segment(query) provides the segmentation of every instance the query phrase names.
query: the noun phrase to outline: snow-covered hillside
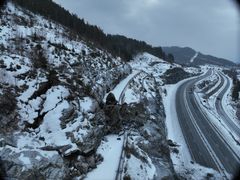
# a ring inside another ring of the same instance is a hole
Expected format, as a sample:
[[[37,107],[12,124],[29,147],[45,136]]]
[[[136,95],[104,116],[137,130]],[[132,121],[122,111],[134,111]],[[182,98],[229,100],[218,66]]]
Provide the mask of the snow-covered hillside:
[[[183,143],[180,148],[174,142],[173,131],[180,132],[181,128],[172,129],[174,113],[171,106],[174,94],[181,80],[206,72],[207,68],[189,67],[183,67],[174,63],[169,63],[148,53],[144,52],[137,54],[134,59],[127,63],[120,58],[112,56],[108,51],[99,48],[93,43],[85,39],[63,26],[17,6],[9,1],[5,9],[1,9],[0,40],[0,177],[20,179],[86,179],[90,180],[101,179],[172,179],[180,177],[194,178],[198,176],[205,177],[206,173],[216,173],[210,169],[206,169],[197,165],[193,167],[184,167],[182,159],[183,150],[187,151]],[[213,88],[217,85],[218,76],[213,76],[209,79]],[[184,171],[179,170],[183,167]]]
[[[99,106],[107,91],[111,89],[123,78],[131,72],[131,67],[120,60],[122,59],[113,57],[108,53],[96,48],[92,45],[83,41],[67,29],[55,23],[17,7],[9,2],[6,9],[2,10],[0,32],[0,44],[1,48],[0,63],[1,66],[0,71],[0,98],[1,114],[0,137],[0,150],[1,164],[7,169],[6,176],[12,176],[23,179],[27,176],[42,176],[48,179],[60,179],[66,176],[81,176],[85,174],[93,168],[101,161],[101,157],[95,153],[95,149],[100,145],[101,139],[105,134],[104,125],[105,115],[99,116],[95,115],[102,112]]]
[[[156,80],[155,76],[163,74],[171,65],[155,57],[145,53],[138,56],[135,60],[128,64],[106,52],[95,47],[92,43],[84,41],[68,29],[42,17],[20,8],[9,2],[5,10],[1,10],[0,43],[0,122],[0,162],[1,176],[12,178],[34,178],[55,179],[84,178],[86,174],[96,168],[106,167],[104,163],[108,163],[108,150],[100,150],[107,146],[122,143],[118,140],[118,134],[128,134],[126,144],[129,149],[117,149],[118,152],[126,151],[127,157],[123,164],[126,170],[124,176],[139,177],[135,170],[139,170],[142,179],[164,176],[171,177],[174,173],[169,156],[164,119],[165,119],[163,107],[161,103],[161,92],[158,87],[161,83],[160,79]],[[119,102],[112,107],[105,101],[111,89]],[[149,148],[157,144],[163,152],[153,151]],[[136,102],[129,99],[131,92],[135,93]],[[118,168],[119,158],[115,157],[114,167]],[[159,172],[158,167],[165,169],[163,174]],[[112,168],[112,174],[116,176],[116,171]],[[101,140],[109,139],[110,143]],[[116,135],[104,137],[112,133]],[[142,86],[142,89],[138,90],[138,86]],[[164,161],[163,165],[158,161]],[[152,68],[149,72],[148,66]]]

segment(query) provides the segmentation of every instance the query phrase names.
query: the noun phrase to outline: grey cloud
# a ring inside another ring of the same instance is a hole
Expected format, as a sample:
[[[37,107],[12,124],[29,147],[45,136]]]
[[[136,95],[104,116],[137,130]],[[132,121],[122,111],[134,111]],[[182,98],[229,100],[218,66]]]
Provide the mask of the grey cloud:
[[[70,11],[85,19],[90,23],[100,26],[106,33],[119,34],[145,41],[156,46],[169,46],[173,45],[184,46],[189,46],[204,53],[214,55],[232,60],[240,60],[240,55],[238,43],[239,37],[239,19],[237,10],[231,1],[227,0],[171,0],[87,0],[53,0]]]

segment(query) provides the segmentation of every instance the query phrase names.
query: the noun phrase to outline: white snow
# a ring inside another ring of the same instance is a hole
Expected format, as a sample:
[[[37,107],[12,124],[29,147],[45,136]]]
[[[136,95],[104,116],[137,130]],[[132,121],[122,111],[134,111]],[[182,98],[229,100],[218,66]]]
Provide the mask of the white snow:
[[[140,53],[129,63],[133,69],[135,69],[143,71],[146,73],[156,75],[162,75],[166,70],[171,68],[172,67],[176,67],[180,65],[175,64],[171,64],[163,60],[148,53]]]
[[[168,139],[170,139],[180,145],[179,152],[181,159],[182,162],[184,162],[184,164],[187,168],[190,164],[191,158],[190,153],[187,146],[183,136],[179,122],[177,117],[176,108],[175,101],[176,103],[176,92],[179,86],[180,86],[185,82],[189,80],[190,79],[186,79],[182,81],[181,81],[176,84],[170,85],[165,85],[167,92],[166,96],[163,96],[163,100],[166,116],[166,124],[168,132]],[[173,163],[177,165],[179,165],[180,161],[173,156],[172,157]],[[182,168],[177,166],[176,168],[180,168]],[[179,172],[180,169],[178,169]]]
[[[40,156],[36,156],[36,158],[39,162],[42,158]]]
[[[133,155],[132,154],[129,160],[128,158],[127,164],[128,162],[128,167],[127,172],[131,177],[133,179],[153,179],[154,175],[156,170],[153,164],[149,165],[144,163]],[[143,172],[146,171],[148,172]],[[150,160],[149,158],[148,160]]]
[[[139,94],[135,94],[133,90],[128,88],[127,88],[124,95],[124,102],[128,103],[128,104],[132,103],[136,103],[139,102]]]
[[[205,93],[207,94],[211,92],[218,87],[221,83],[221,79],[219,75],[217,74],[215,74],[211,76],[207,79],[211,82],[216,82],[216,80],[218,80],[216,84],[210,89]],[[217,93],[216,91],[215,95]]]
[[[89,97],[85,97],[81,100],[80,101],[81,108],[83,112],[87,112],[91,111],[93,104],[93,100]]]
[[[124,166],[123,168],[125,169],[123,175],[122,173],[122,178],[125,176],[130,176],[132,180],[133,179],[146,179],[151,180],[149,179],[154,179],[154,175],[156,174],[156,169],[151,159],[146,152],[143,151],[137,144],[141,138],[141,135],[137,132],[131,132],[127,138],[126,143],[127,141],[126,145],[131,149],[134,149],[135,153],[138,154],[137,156],[130,152],[125,151],[128,155],[128,157],[125,156],[124,162]],[[145,140],[142,141],[141,139],[142,143],[146,143],[146,147],[149,142],[146,140]],[[147,161],[144,161],[140,158],[138,157],[141,157],[145,159]],[[148,131],[150,130],[145,127],[145,130]],[[151,134],[150,131],[149,134]]]
[[[47,80],[46,77],[39,77],[38,79],[34,79],[30,80],[30,78],[27,82],[22,80],[21,80],[22,82],[20,83],[23,83],[28,86],[28,89],[23,92],[18,98],[20,101],[27,102],[28,100],[38,88],[39,84],[39,83],[44,82],[48,81]]]
[[[139,54],[129,63],[133,69],[143,72],[136,76],[138,77],[133,79],[134,83],[135,84],[131,84],[126,88],[123,101],[129,104],[130,103],[136,103],[140,101],[141,97],[141,95],[135,87],[140,88],[141,84],[144,86],[141,88],[144,88],[149,92],[143,95],[154,97],[156,95],[150,91],[149,88],[153,88],[153,84],[148,83],[147,85],[145,79],[149,78],[154,77],[155,79],[160,85],[163,84],[162,80],[160,76],[164,74],[166,70],[167,70],[174,67],[178,67],[180,65],[172,64],[171,64],[157,57],[145,52],[146,53],[141,53]],[[134,88],[136,89],[131,89]]]
[[[61,101],[68,96],[69,96],[69,90],[62,86],[55,86],[53,87],[46,92],[46,99],[43,106],[45,107],[43,108],[42,113],[45,112],[47,112],[55,108],[56,105]]]
[[[56,108],[51,111],[50,111],[45,115],[43,123],[40,126],[40,130],[41,130],[39,134],[40,135],[45,138],[45,142],[49,145],[57,145],[61,146],[62,145],[71,144],[71,140],[67,139],[65,134],[62,130],[60,124],[60,118],[63,110],[68,108],[69,106],[68,102],[64,100],[64,101],[59,104]]]
[[[119,139],[119,136],[115,135],[108,135],[110,136],[106,136],[106,141],[102,141],[102,142],[97,151],[97,153],[101,154],[102,155],[104,159],[102,163],[98,165],[96,169],[87,174],[86,180],[97,180],[102,179],[107,180],[111,180],[115,179],[119,161],[123,144],[123,136],[120,137],[121,139],[122,140],[117,140],[118,137]]]
[[[190,61],[192,64],[197,56],[198,56],[199,52],[196,52],[194,56],[190,59]]]
[[[9,55],[5,55],[5,53],[3,53],[0,55],[0,59],[3,60],[4,64],[6,67],[6,69],[2,68],[0,70],[0,82],[3,82],[8,83],[14,85],[18,85],[16,78],[17,75],[23,74],[29,71],[30,69],[31,64],[28,58],[18,55],[13,54]],[[17,69],[17,71],[9,71],[5,70],[8,69],[11,68]]]
[[[188,72],[189,73],[196,74],[201,72],[201,69],[200,68],[192,67],[184,67],[184,71]]]
[[[25,156],[24,157],[24,153],[20,153],[22,154],[20,155],[19,160],[21,160],[24,164],[25,165],[31,165],[31,162],[29,158]]]
[[[128,84],[131,79],[136,76],[139,72],[140,71],[135,70],[123,80],[111,91],[114,95],[117,101],[118,99],[119,101],[122,92],[124,91]],[[106,100],[107,94],[104,99]]]

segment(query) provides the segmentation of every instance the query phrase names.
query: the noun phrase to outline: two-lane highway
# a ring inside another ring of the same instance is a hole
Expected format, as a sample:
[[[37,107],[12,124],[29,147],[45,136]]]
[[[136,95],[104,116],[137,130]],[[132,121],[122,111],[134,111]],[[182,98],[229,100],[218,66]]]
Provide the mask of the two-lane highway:
[[[176,109],[178,118],[184,137],[193,160],[201,165],[212,168],[220,172],[227,178],[227,174],[235,174],[239,167],[239,159],[226,142],[199,105],[195,98],[194,94],[192,91],[195,83],[210,75],[211,73],[209,70],[206,74],[197,78],[189,80],[182,84],[178,89],[176,95]]]

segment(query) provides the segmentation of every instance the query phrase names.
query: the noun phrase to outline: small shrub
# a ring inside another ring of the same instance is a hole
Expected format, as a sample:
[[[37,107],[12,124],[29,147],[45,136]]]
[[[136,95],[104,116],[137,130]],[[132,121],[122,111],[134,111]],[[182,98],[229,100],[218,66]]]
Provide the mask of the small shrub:
[[[124,175],[123,180],[131,180],[131,179],[130,175]]]
[[[117,103],[117,101],[113,93],[109,93],[106,99],[106,105],[116,105]]]
[[[0,159],[0,179],[4,179],[5,176],[6,178],[6,174],[5,169],[3,165],[5,163],[1,160],[1,156]]]
[[[0,114],[2,114],[6,115],[10,114],[15,110],[17,105],[17,101],[15,95],[11,90],[12,89],[8,89],[4,90],[4,91],[2,95],[0,95]]]
[[[177,67],[175,68],[169,69],[164,73],[163,78],[165,84],[174,84],[178,82],[191,76],[191,74],[187,73],[189,72],[184,71],[184,69]]]
[[[37,44],[33,50],[32,55],[32,59],[33,67],[35,68],[39,68],[46,69],[48,66],[48,62],[46,56],[46,55],[43,48],[42,48],[40,44]]]

